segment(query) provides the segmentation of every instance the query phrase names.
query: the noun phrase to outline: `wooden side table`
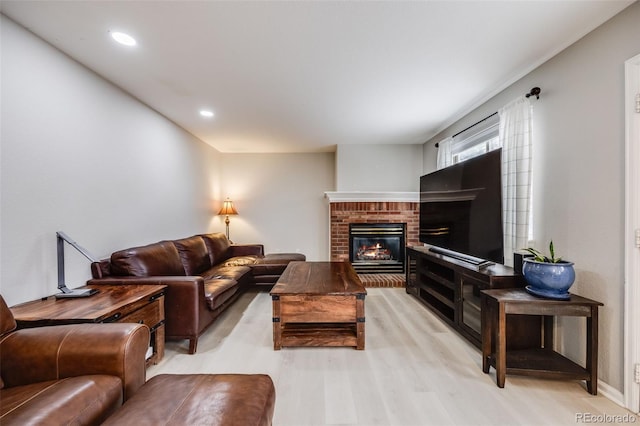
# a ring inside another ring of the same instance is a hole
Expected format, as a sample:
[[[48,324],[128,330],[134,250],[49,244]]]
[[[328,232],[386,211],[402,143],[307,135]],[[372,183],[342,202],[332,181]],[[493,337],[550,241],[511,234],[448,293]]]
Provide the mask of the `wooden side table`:
[[[156,364],[163,358],[165,341],[164,324],[165,320],[164,309],[164,293],[167,286],[161,285],[95,285],[87,287],[98,289],[99,293],[85,298],[71,298],[57,299],[53,296],[17,305],[10,308],[19,328],[28,328],[55,325],[85,323],[133,322],[147,325],[150,329],[152,354],[147,359],[146,365]]]
[[[503,388],[505,383],[505,374],[516,374],[558,379],[585,380],[588,392],[597,395],[598,333],[598,309],[603,303],[572,294],[570,300],[559,300],[539,298],[529,294],[523,289],[497,289],[495,290],[482,290],[481,295],[482,313],[481,322],[482,340],[483,372],[488,373],[491,366],[495,367],[497,387]],[[553,350],[554,316],[577,316],[586,317],[586,366],[582,367]],[[538,315],[544,318],[543,330],[544,334],[543,347],[519,350],[506,350],[506,327],[507,315]]]

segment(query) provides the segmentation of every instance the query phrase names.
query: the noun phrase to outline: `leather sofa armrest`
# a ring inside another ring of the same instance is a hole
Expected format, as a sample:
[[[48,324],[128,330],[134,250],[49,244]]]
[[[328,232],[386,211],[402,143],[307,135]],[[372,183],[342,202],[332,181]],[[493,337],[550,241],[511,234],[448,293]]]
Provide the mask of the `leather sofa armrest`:
[[[166,319],[170,322],[174,314],[180,315],[178,311],[189,308],[194,309],[201,303],[204,304],[204,279],[200,276],[156,276],[152,277],[114,277],[98,279],[92,279],[86,282],[89,285],[130,285],[134,284],[143,285],[167,285],[165,296],[169,303],[165,302],[165,311]]]
[[[180,336],[197,335],[200,330],[200,311],[206,311],[204,280],[202,276],[168,276],[134,277],[127,276],[121,277],[115,277],[88,280],[87,285],[122,285],[131,284],[146,285],[166,285],[165,300],[165,332],[167,336]]]
[[[260,244],[231,244],[228,249],[229,257],[252,255],[263,256],[264,254],[264,245]]]
[[[123,394],[125,402],[144,384],[146,377],[145,357],[150,340],[150,331],[146,325],[127,323],[113,323],[111,324],[78,324],[22,329],[9,334],[0,343],[0,350],[2,354],[1,375],[6,387],[10,387],[45,381],[92,374],[105,374],[119,377],[123,385]]]

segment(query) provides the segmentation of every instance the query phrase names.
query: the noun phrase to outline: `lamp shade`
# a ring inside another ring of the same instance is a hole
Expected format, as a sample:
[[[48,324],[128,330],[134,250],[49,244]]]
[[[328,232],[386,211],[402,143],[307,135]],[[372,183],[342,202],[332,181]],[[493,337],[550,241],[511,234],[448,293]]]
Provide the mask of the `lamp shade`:
[[[231,200],[227,199],[227,200],[223,202],[223,205],[218,214],[219,215],[237,215],[238,213],[236,209],[234,208],[233,203]]]

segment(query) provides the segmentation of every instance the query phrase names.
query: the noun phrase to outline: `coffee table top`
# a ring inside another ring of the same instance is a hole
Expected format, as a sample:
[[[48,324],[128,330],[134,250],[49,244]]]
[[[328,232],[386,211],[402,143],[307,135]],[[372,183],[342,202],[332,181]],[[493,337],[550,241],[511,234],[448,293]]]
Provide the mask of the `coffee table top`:
[[[366,291],[357,274],[349,262],[316,262],[294,261],[289,263],[287,267],[271,291],[270,295],[289,295],[293,294],[316,295],[366,295]]]

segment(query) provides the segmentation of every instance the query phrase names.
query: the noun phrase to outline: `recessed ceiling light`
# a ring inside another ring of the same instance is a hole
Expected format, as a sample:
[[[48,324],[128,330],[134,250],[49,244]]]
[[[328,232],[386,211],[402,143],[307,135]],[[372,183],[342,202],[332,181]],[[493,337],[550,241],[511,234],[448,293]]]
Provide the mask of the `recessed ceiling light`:
[[[111,35],[112,38],[119,43],[128,46],[135,46],[137,43],[135,39],[129,35],[121,32],[112,32]]]
[[[207,118],[210,118],[214,116],[214,113],[212,111],[208,110],[200,110],[200,115]]]

